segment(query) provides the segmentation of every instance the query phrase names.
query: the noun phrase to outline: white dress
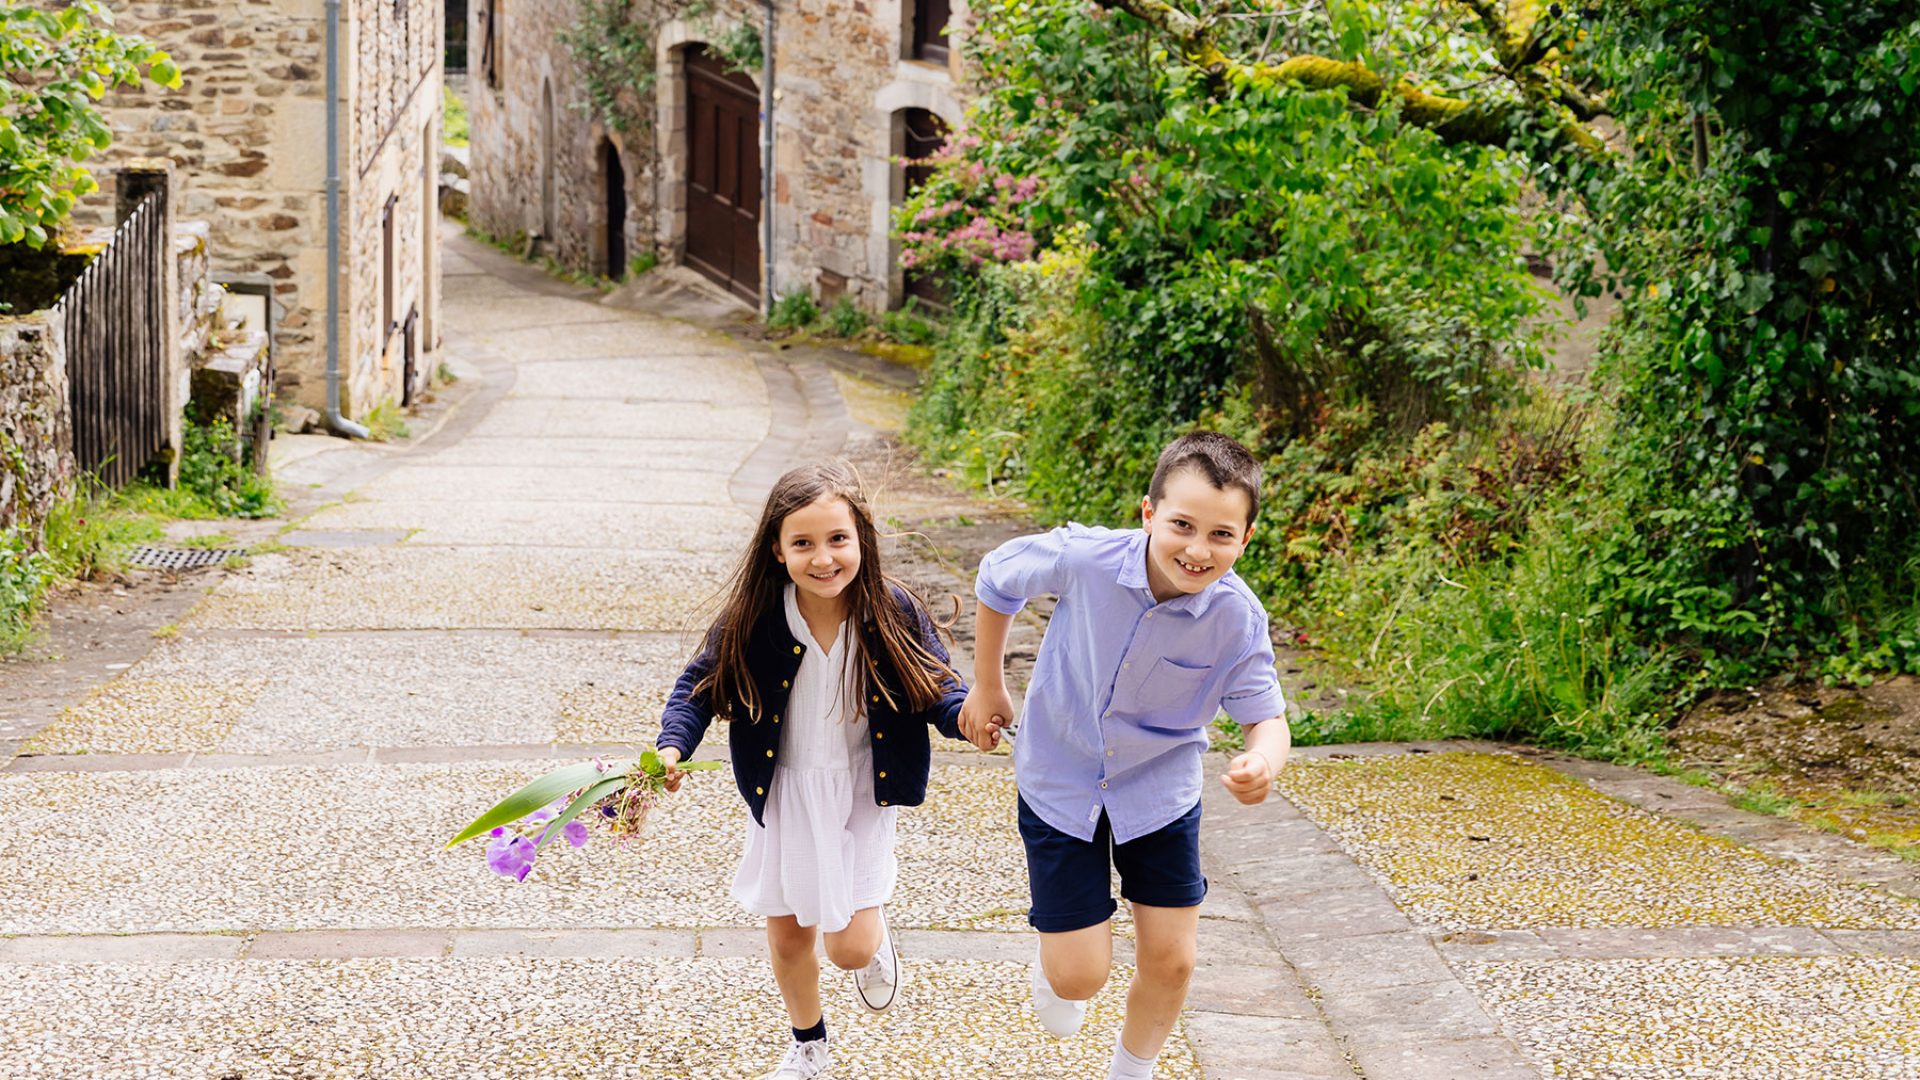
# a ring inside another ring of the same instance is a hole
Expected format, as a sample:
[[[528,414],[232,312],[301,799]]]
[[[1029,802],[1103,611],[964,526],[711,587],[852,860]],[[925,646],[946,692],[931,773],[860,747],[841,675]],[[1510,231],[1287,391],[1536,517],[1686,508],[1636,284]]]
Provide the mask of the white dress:
[[[896,807],[877,806],[867,719],[859,696],[860,679],[843,621],[830,650],[821,651],[799,610],[793,584],[783,590],[789,632],[806,647],[783,719],[778,757],[765,808],[763,826],[747,818],[744,852],[733,886],[733,896],[748,912],[762,916],[793,915],[800,924],[833,933],[845,929],[856,910],[883,905],[892,895],[898,870],[894,852]]]

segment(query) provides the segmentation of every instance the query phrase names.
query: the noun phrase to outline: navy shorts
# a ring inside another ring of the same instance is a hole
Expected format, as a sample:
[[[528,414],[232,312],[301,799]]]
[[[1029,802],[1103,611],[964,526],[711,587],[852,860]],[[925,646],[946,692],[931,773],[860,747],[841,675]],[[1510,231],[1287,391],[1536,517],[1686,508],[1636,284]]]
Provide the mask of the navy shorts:
[[[1158,907],[1180,908],[1200,905],[1208,889],[1200,866],[1198,836],[1201,810],[1198,804],[1173,822],[1152,833],[1121,844],[1113,844],[1109,820],[1103,810],[1092,839],[1084,841],[1053,828],[1033,812],[1022,797],[1018,806],[1019,828],[1026,852],[1032,901],[1028,922],[1042,933],[1068,932],[1094,926],[1110,919],[1118,906],[1110,891],[1110,867],[1118,870],[1122,896],[1130,902]]]

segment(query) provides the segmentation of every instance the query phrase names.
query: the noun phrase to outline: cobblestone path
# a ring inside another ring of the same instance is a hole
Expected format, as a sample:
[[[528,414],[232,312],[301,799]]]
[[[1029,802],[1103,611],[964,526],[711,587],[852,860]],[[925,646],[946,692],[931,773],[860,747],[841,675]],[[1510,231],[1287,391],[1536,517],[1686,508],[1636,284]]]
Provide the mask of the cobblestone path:
[[[283,535],[287,547],[227,577],[152,652],[39,730],[0,777],[0,1076],[131,1078],[727,1078],[759,1076],[784,1048],[785,1024],[758,929],[726,895],[744,813],[724,776],[701,775],[656,814],[646,846],[555,851],[520,885],[488,874],[478,849],[441,853],[444,837],[510,787],[560,762],[652,740],[661,700],[769,482],[792,459],[839,451],[858,435],[829,373],[694,326],[619,309],[460,238],[445,247],[447,340],[469,376],[463,402],[432,435],[398,454],[338,444],[280,470],[282,482],[331,500]],[[1212,880],[1191,1007],[1161,1060],[1161,1078],[1886,1077],[1920,1076],[1920,916],[1909,866],[1727,807],[1718,797],[1646,775],[1490,747],[1343,747],[1302,753],[1267,806],[1246,809],[1209,795],[1204,838]],[[1097,1000],[1087,1032],[1066,1044],[1045,1037],[1027,1014],[1024,877],[1007,762],[944,743],[927,806],[901,816],[901,888],[890,911],[911,973],[902,1003],[879,1018],[857,1013],[846,977],[829,969],[825,989],[840,1078],[1095,1078],[1103,1076],[1126,973]],[[905,483],[882,494],[883,518],[933,513]]]

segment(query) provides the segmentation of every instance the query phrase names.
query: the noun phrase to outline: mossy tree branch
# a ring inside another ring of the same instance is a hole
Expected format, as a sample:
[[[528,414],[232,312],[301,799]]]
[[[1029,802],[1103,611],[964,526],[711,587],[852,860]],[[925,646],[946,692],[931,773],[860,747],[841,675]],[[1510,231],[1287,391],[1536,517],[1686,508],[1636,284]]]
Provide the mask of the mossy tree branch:
[[[1540,19],[1537,0],[1462,0],[1487,34],[1504,73],[1520,92],[1522,101],[1479,101],[1430,93],[1403,78],[1392,82],[1357,62],[1312,55],[1295,56],[1277,64],[1247,63],[1224,53],[1215,42],[1208,23],[1160,0],[1095,0],[1103,7],[1135,16],[1167,38],[1187,61],[1216,78],[1265,84],[1293,83],[1312,90],[1344,89],[1354,104],[1371,109],[1391,99],[1406,119],[1454,141],[1504,147],[1514,144],[1525,130],[1551,134],[1541,149],[1553,155],[1568,147],[1579,154],[1598,157],[1609,153],[1604,143],[1582,124],[1604,113],[1604,106],[1557,73],[1557,47],[1552,43],[1547,20]]]

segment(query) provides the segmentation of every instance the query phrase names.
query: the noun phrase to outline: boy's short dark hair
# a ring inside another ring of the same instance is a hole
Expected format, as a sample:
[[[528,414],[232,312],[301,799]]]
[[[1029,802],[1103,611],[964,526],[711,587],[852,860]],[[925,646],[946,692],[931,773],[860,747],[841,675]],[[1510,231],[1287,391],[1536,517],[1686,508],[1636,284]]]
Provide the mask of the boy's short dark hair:
[[[1176,438],[1161,453],[1149,487],[1149,497],[1156,508],[1163,497],[1168,478],[1183,469],[1193,469],[1220,491],[1238,490],[1246,494],[1249,500],[1248,526],[1252,524],[1259,512],[1262,471],[1258,462],[1247,448],[1231,437],[1215,432],[1201,430]]]

